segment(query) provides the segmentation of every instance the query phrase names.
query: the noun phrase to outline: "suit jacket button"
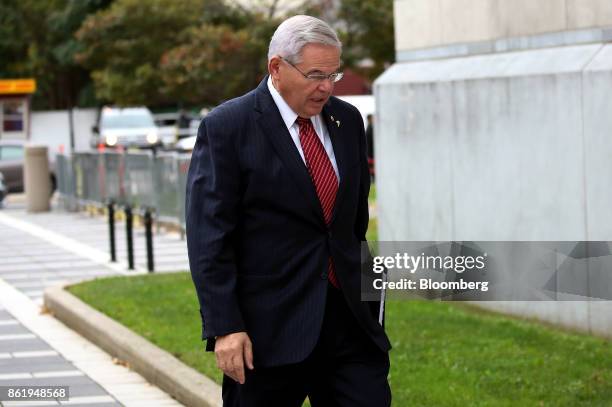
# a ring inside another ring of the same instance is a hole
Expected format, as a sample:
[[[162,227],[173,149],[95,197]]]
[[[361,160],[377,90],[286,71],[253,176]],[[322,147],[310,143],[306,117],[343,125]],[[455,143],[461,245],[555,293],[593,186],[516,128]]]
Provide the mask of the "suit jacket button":
[[[327,280],[328,276],[327,273],[323,272],[320,276],[322,280]]]

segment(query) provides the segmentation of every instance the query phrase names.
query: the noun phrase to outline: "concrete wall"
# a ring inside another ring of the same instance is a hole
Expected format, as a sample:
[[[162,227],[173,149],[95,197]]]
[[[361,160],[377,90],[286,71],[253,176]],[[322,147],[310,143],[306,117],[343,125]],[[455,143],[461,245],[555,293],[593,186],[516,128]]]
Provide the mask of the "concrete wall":
[[[612,44],[591,44],[395,64],[375,82],[376,112],[375,133],[379,239],[400,241],[495,240],[612,240],[612,181]],[[526,315],[612,337],[612,302],[481,303],[499,310]]]
[[[528,36],[538,34],[612,26],[612,1],[606,0],[394,0],[396,51],[400,51],[436,47],[443,45],[496,40],[503,38]]]
[[[584,162],[585,188],[587,192],[586,207],[588,221],[589,239],[594,240],[612,240],[612,111],[612,44],[608,44],[598,53],[583,71],[582,80],[583,89],[582,100],[585,142],[585,158]]]

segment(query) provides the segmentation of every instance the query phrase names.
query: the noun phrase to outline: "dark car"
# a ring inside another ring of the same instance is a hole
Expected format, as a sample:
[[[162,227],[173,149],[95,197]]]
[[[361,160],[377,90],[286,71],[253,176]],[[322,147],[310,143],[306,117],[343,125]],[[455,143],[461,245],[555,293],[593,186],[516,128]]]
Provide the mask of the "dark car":
[[[18,140],[0,140],[0,171],[4,177],[4,183],[9,193],[24,192],[24,170],[25,142]],[[52,189],[53,192],[55,190],[56,182],[56,178],[51,168],[50,176]]]

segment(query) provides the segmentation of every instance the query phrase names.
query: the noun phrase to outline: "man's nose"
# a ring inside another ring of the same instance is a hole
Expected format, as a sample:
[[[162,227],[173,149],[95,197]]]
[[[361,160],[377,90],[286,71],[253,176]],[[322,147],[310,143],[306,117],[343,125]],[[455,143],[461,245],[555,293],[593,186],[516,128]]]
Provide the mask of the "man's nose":
[[[329,93],[333,90],[334,82],[329,78],[327,78],[320,81],[319,82],[318,86],[318,90],[322,92]]]

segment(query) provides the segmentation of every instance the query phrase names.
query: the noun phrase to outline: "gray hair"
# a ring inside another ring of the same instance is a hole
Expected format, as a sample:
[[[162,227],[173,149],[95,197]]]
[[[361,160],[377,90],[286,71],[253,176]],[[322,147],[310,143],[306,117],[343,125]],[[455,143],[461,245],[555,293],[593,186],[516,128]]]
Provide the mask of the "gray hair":
[[[304,15],[296,15],[282,22],[275,31],[270,41],[268,55],[268,60],[277,55],[281,56],[290,62],[296,64],[301,62],[301,53],[304,46],[311,43],[333,46],[342,49],[342,45],[335,31],[325,22],[315,17]]]

